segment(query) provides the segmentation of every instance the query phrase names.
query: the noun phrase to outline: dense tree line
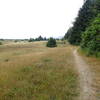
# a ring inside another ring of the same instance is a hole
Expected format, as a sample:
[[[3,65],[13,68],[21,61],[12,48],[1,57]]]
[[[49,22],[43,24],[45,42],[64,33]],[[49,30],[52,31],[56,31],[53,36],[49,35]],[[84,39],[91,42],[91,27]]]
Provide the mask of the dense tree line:
[[[43,38],[42,36],[38,36],[40,37],[33,39],[35,38],[31,38],[30,37],[29,42],[40,41],[44,41],[49,40],[45,37]]]
[[[75,19],[77,20],[73,23],[73,27],[71,27],[65,35],[64,38],[67,39],[68,39],[69,43],[76,45],[81,45],[82,48],[87,48],[89,53],[93,54],[94,52],[98,53],[96,52],[100,52],[100,49],[97,48],[100,48],[100,18],[99,20],[100,16],[100,0],[86,0],[84,4],[80,10],[77,18]]]
[[[81,37],[83,33],[90,24],[91,22],[97,15],[100,11],[100,0],[86,0],[86,1],[83,6],[80,10],[77,19],[76,17],[76,21],[73,23],[73,27],[71,28],[71,32],[69,29],[68,31],[66,35],[65,35],[70,43],[72,44],[76,44],[77,45],[78,43],[78,46],[81,42],[82,38]]]
[[[100,54],[100,13],[94,20],[91,24],[86,30],[82,36],[82,38],[81,47],[85,50],[86,50],[88,55],[94,55],[95,53],[96,56],[100,56],[99,52]]]

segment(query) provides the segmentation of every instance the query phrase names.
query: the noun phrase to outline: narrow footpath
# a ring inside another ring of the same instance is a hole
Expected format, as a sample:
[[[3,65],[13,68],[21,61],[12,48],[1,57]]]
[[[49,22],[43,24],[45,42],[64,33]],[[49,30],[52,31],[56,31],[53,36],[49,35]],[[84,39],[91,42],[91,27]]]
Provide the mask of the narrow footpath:
[[[95,100],[94,92],[92,86],[91,87],[92,83],[92,74],[89,68],[87,63],[83,60],[81,56],[79,56],[77,50],[74,50],[73,53],[75,59],[76,67],[79,73],[80,83],[80,95],[79,100]]]

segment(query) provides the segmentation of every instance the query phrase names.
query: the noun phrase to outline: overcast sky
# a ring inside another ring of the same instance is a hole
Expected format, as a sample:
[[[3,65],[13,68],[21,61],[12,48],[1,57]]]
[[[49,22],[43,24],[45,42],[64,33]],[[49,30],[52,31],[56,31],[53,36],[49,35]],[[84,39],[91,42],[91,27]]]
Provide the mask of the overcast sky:
[[[72,23],[75,19],[78,13],[80,7],[82,7],[83,1],[84,0],[0,0],[0,38],[28,38],[32,37],[34,38],[40,35],[48,37],[56,37],[63,36],[67,31],[70,26],[72,26]]]

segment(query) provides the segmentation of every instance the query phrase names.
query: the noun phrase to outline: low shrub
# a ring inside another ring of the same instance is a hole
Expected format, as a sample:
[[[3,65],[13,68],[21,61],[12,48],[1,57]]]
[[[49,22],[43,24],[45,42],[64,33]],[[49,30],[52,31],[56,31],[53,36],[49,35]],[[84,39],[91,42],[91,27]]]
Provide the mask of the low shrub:
[[[50,38],[48,41],[46,46],[49,47],[57,47],[57,44],[55,39],[54,38]]]
[[[0,45],[2,45],[2,42],[0,42]]]

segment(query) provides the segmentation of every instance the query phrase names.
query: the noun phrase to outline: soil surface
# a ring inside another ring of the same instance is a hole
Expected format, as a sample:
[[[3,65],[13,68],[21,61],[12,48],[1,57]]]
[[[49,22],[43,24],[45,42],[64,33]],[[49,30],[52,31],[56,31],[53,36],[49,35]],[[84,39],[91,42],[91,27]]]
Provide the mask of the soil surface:
[[[83,60],[81,56],[79,56],[77,51],[76,49],[73,53],[75,59],[76,67],[79,73],[80,83],[80,95],[79,100],[95,100],[95,98],[94,94],[95,94],[92,87],[92,79],[93,81],[92,77],[92,73],[89,68],[87,63]]]

